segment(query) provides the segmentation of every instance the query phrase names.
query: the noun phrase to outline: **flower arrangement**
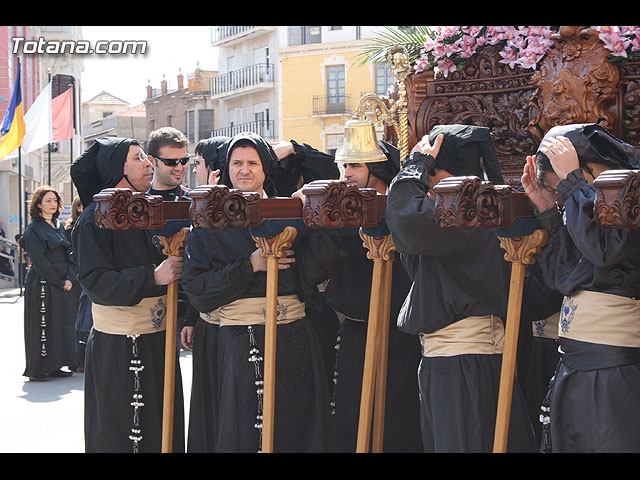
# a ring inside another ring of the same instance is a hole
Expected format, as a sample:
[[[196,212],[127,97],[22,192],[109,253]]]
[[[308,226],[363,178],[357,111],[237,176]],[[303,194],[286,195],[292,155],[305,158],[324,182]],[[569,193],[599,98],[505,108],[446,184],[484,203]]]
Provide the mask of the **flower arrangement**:
[[[499,45],[503,48],[498,52],[502,58],[500,62],[506,64],[511,68],[518,66],[524,68],[535,69],[538,63],[554,44],[551,35],[556,34],[559,27],[541,26],[438,26],[433,29],[420,50],[420,55],[416,58],[414,68],[416,72],[433,69],[435,74],[446,77],[459,68],[482,47],[486,45]],[[640,54],[640,27],[596,26],[600,39],[611,53],[610,58],[612,62],[627,60]]]
[[[619,61],[623,61],[634,57],[640,55],[640,26],[595,26],[594,28],[598,31],[600,40],[602,41],[607,49],[611,51],[610,59],[612,62]]]

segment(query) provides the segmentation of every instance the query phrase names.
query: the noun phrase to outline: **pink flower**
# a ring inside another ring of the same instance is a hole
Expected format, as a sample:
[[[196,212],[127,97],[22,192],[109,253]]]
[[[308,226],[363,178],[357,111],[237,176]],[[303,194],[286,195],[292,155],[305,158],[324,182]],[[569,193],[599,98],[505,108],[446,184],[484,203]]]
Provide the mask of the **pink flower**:
[[[516,62],[524,68],[531,68],[535,69],[537,64],[543,55],[533,50],[524,50],[521,54]]]
[[[518,59],[517,51],[511,47],[507,47],[498,53],[504,58],[499,62],[507,64],[513,69],[517,63]]]
[[[480,32],[481,27],[479,26],[464,26],[461,28],[462,32],[466,33],[470,36],[475,37],[477,37]]]
[[[457,70],[457,67],[453,61],[448,59],[438,63],[434,68],[434,72],[436,75],[441,74],[445,77],[447,77],[449,73]]]
[[[420,72],[425,70],[430,67],[429,66],[429,62],[427,57],[425,56],[421,56],[416,62],[416,66],[415,64],[414,68],[416,72]]]
[[[623,37],[617,34],[609,34],[601,33],[599,36],[604,43],[606,48],[610,50],[614,56],[618,56],[627,57],[626,49],[630,44],[631,42]]]
[[[427,52],[435,48],[439,44],[437,40],[429,38],[430,39],[427,39],[423,45],[423,52]]]
[[[438,27],[438,33],[439,33],[441,38],[444,39],[454,36],[459,33],[460,27],[458,26],[442,26]]]
[[[475,37],[469,36],[463,36],[457,42],[459,46],[460,50],[460,56],[463,58],[469,58],[475,54],[477,47]]]
[[[613,26],[595,26],[596,29],[599,33],[608,35],[615,34],[619,33],[619,27]]]

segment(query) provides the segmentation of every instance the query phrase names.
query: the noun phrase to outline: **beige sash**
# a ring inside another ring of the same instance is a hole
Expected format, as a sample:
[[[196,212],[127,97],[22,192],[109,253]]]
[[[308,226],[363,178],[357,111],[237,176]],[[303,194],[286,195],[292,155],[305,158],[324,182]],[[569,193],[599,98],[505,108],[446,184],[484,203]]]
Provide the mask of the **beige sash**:
[[[583,291],[564,299],[559,322],[558,336],[593,343],[636,348],[640,348],[640,300],[600,292]]]
[[[560,312],[556,312],[556,313],[544,319],[538,321],[532,322],[533,336],[535,337],[557,339],[558,337],[558,327],[560,315]]]
[[[234,325],[249,325],[264,324],[266,316],[266,297],[239,298],[238,299],[211,312],[199,314],[201,318],[209,323],[217,324],[221,326]],[[297,295],[278,296],[277,305],[276,320],[278,324],[286,324],[305,317],[305,304],[298,299]]]
[[[467,317],[430,334],[420,334],[423,350],[423,357],[444,357],[465,354],[499,354],[503,353],[504,335],[504,327],[500,318],[494,315],[476,316]]]
[[[95,329],[104,333],[122,335],[138,335],[158,332],[166,329],[167,295],[145,298],[135,306],[107,306],[94,303],[92,305],[93,324]]]

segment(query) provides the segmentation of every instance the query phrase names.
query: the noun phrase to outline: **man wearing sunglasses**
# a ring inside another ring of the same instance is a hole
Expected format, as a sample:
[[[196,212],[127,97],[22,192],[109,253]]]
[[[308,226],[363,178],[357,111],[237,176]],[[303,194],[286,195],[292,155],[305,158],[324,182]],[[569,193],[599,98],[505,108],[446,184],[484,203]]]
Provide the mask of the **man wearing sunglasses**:
[[[154,172],[152,184],[148,193],[154,195],[161,195],[165,201],[180,200],[187,191],[181,184],[188,169],[189,155],[187,151],[188,140],[182,132],[172,127],[164,127],[153,131],[150,135],[147,150],[148,156],[154,168]]]
[[[189,167],[190,156],[187,152],[188,140],[182,132],[172,127],[163,127],[151,132],[147,146],[148,158],[154,168],[153,180],[150,188],[147,193],[151,195],[161,195],[164,201],[174,201],[187,200],[186,193],[190,190],[181,184]],[[180,332],[184,325],[194,325],[199,314],[189,302],[183,290],[180,285],[178,293],[177,331]],[[176,340],[178,349],[181,343],[179,333]],[[182,226],[190,226],[186,221]],[[167,226],[171,232],[173,227]]]

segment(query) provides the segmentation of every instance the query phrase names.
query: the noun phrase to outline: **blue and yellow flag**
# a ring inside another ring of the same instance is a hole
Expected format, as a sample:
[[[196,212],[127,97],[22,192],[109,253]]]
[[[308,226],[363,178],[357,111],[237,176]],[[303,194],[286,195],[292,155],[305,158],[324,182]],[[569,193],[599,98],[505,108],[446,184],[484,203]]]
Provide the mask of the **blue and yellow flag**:
[[[19,64],[14,88],[10,103],[4,117],[0,131],[0,160],[20,146],[25,135],[26,131],[25,127],[20,78],[21,65]]]

